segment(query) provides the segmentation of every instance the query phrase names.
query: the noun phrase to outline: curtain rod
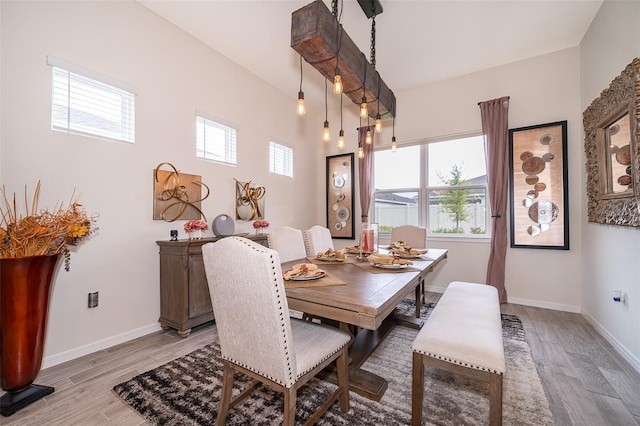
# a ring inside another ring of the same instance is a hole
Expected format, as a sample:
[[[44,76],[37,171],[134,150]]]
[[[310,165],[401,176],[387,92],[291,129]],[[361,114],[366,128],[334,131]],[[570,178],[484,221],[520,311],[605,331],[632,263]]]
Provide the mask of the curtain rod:
[[[477,105],[480,106],[480,104],[483,102],[478,102]],[[510,96],[506,96],[507,99],[510,99]]]

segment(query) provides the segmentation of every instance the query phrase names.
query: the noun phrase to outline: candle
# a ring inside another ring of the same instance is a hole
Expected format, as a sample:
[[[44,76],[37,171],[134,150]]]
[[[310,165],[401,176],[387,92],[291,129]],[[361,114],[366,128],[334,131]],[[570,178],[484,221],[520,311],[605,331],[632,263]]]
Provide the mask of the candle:
[[[374,251],[374,230],[372,229],[365,229],[363,230],[362,231],[362,250],[365,252],[369,253],[373,253]]]

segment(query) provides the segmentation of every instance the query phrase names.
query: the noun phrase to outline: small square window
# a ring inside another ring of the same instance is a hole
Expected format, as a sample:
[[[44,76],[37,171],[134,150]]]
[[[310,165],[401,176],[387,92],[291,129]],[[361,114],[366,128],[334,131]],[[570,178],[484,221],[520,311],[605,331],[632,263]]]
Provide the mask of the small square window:
[[[236,129],[196,115],[196,135],[197,157],[229,164],[236,165]]]
[[[279,174],[284,176],[293,177],[293,150],[286,146],[274,142],[270,142],[269,151],[270,167],[269,169],[271,173]]]
[[[53,65],[52,70],[52,129],[66,131],[72,133],[101,137],[131,143],[135,143],[135,95],[125,90]]]

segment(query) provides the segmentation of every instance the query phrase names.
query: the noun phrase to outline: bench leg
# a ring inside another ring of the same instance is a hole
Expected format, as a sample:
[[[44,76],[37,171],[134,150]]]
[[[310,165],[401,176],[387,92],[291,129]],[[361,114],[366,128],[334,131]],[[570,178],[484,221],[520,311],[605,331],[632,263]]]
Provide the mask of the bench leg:
[[[499,374],[491,373],[489,381],[489,390],[490,412],[490,426],[498,426],[502,425],[502,417],[503,375]]]
[[[421,422],[422,412],[424,385],[424,374],[423,355],[413,351],[412,378],[412,426],[420,426]]]

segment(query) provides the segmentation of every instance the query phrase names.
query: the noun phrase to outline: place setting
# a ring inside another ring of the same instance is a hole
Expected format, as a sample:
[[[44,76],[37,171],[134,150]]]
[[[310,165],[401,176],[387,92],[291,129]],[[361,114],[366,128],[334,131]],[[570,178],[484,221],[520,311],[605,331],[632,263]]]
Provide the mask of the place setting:
[[[330,248],[323,252],[318,252],[315,257],[308,257],[307,259],[311,262],[315,264],[339,264],[350,263],[354,262],[354,259],[346,249],[342,249],[336,250]]]
[[[405,259],[432,260],[434,260],[425,255],[428,253],[428,249],[424,248],[417,248],[409,247],[407,243],[403,241],[394,241],[389,244],[385,249],[390,253],[398,257]]]
[[[413,266],[413,261],[390,254],[374,253],[366,256],[366,262],[355,263],[357,266],[367,271],[375,273],[421,271]]]
[[[346,285],[346,282],[323,270],[313,263],[301,263],[297,264],[294,264],[291,269],[283,270],[283,276],[285,287],[286,289],[308,287]]]

